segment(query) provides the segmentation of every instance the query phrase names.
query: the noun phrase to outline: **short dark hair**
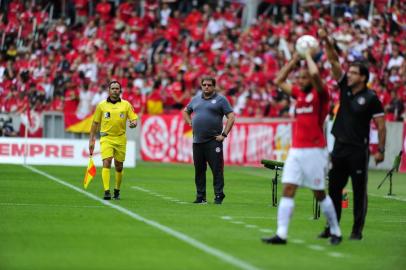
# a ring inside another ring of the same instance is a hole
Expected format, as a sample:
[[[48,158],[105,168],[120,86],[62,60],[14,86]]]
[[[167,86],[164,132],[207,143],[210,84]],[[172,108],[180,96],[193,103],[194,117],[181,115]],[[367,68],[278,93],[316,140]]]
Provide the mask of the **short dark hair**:
[[[114,80],[110,82],[108,86],[108,89],[110,89],[110,88],[113,83],[117,83],[119,85],[120,91],[121,89],[122,88],[120,83],[118,81]]]
[[[203,76],[200,81],[200,85],[201,84],[205,81],[211,81],[213,85],[214,88],[216,85],[216,79],[214,77],[208,76]]]
[[[350,63],[349,67],[357,67],[359,70],[361,76],[365,76],[366,80],[365,81],[365,86],[368,83],[370,74],[369,73],[368,64],[364,62],[359,61],[355,61],[355,62]]]

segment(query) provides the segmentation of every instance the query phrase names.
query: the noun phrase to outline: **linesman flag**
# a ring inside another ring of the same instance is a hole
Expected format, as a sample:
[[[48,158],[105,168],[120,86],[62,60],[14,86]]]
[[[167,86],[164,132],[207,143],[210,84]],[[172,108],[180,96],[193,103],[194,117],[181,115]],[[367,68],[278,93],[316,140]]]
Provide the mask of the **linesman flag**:
[[[89,184],[92,180],[96,174],[96,168],[94,164],[92,156],[91,158],[90,156],[89,161],[85,175],[83,183],[85,189],[87,189],[87,188]]]

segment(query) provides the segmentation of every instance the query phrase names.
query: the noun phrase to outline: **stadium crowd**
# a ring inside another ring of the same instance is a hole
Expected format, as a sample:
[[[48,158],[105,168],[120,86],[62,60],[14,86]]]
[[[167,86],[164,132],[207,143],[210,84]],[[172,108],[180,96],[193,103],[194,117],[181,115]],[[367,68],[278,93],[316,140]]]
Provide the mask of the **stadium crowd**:
[[[324,27],[333,36],[340,51],[340,61],[344,64],[356,60],[369,61],[371,74],[369,84],[377,93],[385,108],[387,120],[403,121],[406,98],[406,62],[403,54],[406,48],[406,1],[393,1],[390,7],[382,0],[375,1],[375,10],[369,13],[369,1],[340,1],[335,10],[335,15],[331,16],[329,1],[300,1],[295,15],[292,11],[292,1],[266,0],[259,5],[258,16],[244,28],[242,21],[243,5],[237,1],[169,1],[145,0],[145,6],[141,6],[139,1],[91,1],[95,6],[89,5],[89,0],[68,0],[64,12],[51,9],[47,1],[14,1],[3,1],[0,22],[1,52],[0,57],[0,113],[23,112],[29,108],[39,111],[55,111],[76,112],[77,118],[83,118],[93,111],[96,104],[107,97],[107,87],[110,80],[118,80],[123,88],[123,98],[128,100],[139,114],[178,113],[199,89],[199,77],[205,74],[218,77],[218,89],[229,99],[237,116],[252,117],[290,117],[294,103],[272,83],[276,73],[293,56],[295,39],[304,34],[317,35],[317,28]],[[331,77],[326,56],[322,55],[318,65],[332,95],[331,110],[332,116],[337,108],[339,94],[335,82]]]

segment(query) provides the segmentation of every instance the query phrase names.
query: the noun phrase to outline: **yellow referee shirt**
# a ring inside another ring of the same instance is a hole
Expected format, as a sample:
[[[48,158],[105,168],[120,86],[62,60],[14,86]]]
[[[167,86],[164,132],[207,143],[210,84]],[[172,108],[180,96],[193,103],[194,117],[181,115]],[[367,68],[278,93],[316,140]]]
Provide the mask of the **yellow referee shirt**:
[[[101,137],[106,136],[119,136],[123,135],[126,131],[126,125],[127,119],[132,120],[138,119],[138,116],[134,113],[132,105],[126,100],[121,99],[114,104],[107,100],[102,101],[97,105],[93,120],[95,122],[100,123],[100,133]]]

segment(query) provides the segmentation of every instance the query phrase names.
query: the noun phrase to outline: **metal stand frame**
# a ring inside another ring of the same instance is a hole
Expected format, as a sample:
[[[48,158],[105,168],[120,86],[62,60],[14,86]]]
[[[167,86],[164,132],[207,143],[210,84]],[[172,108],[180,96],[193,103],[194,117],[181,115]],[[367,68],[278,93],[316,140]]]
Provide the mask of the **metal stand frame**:
[[[281,170],[281,168],[277,167],[275,167],[275,175],[273,179],[272,180],[272,205],[273,207],[277,207],[277,187],[279,174],[279,170]]]
[[[392,179],[393,173],[395,170],[395,168],[392,168],[386,175],[379,185],[378,185],[377,189],[378,189],[382,186],[386,179],[389,179],[389,191],[387,195],[390,196],[394,196],[396,195],[392,193]]]

